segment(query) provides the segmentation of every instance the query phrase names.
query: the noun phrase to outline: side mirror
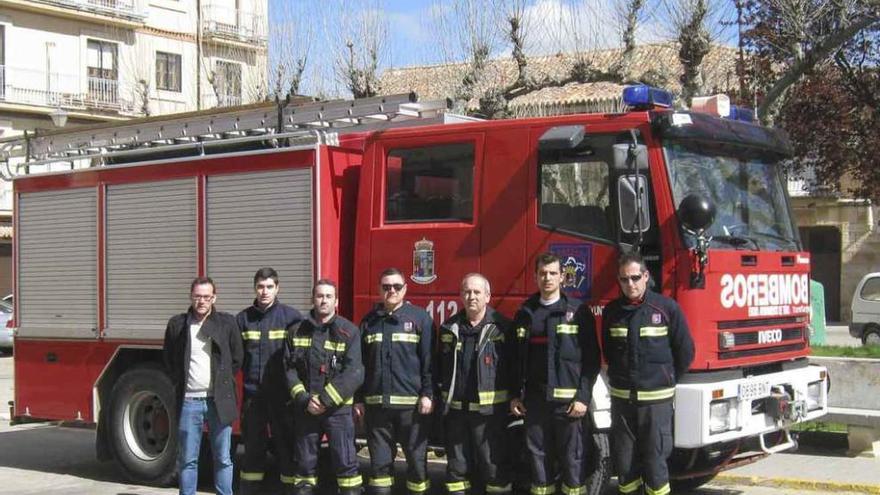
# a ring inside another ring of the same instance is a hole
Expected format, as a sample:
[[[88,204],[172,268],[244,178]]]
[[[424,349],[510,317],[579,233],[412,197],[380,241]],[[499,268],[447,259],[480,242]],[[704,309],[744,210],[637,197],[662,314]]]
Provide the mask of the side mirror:
[[[650,226],[649,203],[648,195],[647,180],[644,175],[623,175],[618,178],[618,195],[621,231],[626,234],[643,233],[649,230]]]
[[[684,227],[689,230],[696,233],[704,231],[713,223],[716,213],[716,206],[707,198],[699,194],[688,194],[681,202],[678,209],[678,216]]]

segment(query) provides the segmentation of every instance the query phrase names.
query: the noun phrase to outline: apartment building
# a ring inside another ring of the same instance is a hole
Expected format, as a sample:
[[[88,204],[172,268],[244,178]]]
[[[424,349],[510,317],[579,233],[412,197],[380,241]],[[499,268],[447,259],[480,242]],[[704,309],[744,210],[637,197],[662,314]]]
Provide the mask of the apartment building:
[[[251,102],[261,98],[266,90],[268,0],[0,0],[0,139],[36,129],[55,129],[60,125],[74,125],[204,109]],[[0,195],[0,212],[11,209],[8,184]]]

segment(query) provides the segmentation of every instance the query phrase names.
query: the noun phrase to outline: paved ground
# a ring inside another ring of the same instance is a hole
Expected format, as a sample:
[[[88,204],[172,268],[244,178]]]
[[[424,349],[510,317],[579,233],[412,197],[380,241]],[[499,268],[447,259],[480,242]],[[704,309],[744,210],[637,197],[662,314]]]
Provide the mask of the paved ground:
[[[836,323],[830,324],[826,327],[826,345],[851,346],[861,346],[861,341],[849,335],[849,331],[848,326],[841,324]]]

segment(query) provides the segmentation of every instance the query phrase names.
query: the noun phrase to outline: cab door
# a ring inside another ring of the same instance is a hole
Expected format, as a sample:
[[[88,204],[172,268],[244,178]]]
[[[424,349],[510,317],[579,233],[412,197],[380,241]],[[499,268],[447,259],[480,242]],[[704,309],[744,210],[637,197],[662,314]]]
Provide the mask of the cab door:
[[[534,193],[531,216],[533,220],[528,230],[528,250],[531,260],[540,253],[548,251],[560,257],[564,278],[564,289],[569,296],[600,306],[619,295],[616,263],[620,242],[627,242],[631,236],[621,230],[621,213],[618,203],[618,191],[621,175],[619,152],[633,139],[623,122],[615,122],[615,125],[571,125],[535,128],[530,136],[535,150],[534,168],[529,189]],[[577,142],[575,146],[555,145],[546,141],[552,137],[552,128],[561,142]],[[652,222],[644,228],[656,228],[656,222]],[[649,191],[649,186],[643,182],[642,187]],[[654,216],[652,211],[648,214],[653,221]]]
[[[378,186],[372,193],[372,223],[370,231],[369,296],[376,302],[380,298],[378,283],[381,272],[391,266],[403,272],[407,285],[407,300],[427,309],[437,322],[441,322],[459,310],[459,283],[465,274],[479,270],[480,237],[479,206],[477,186],[483,152],[482,133],[387,139],[375,147],[373,184]]]

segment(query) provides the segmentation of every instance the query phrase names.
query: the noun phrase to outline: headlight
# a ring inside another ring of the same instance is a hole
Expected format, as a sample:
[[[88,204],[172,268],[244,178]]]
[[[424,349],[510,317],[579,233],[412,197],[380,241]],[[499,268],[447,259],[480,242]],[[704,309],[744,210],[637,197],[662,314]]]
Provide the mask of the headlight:
[[[729,399],[716,400],[710,403],[710,414],[709,423],[710,434],[714,434],[736,429],[737,425],[737,402],[735,398]]]
[[[808,411],[816,410],[821,408],[821,403],[822,381],[808,383],[806,403]]]
[[[728,331],[723,331],[718,334],[719,344],[720,349],[732,349],[735,345],[735,333]]]

